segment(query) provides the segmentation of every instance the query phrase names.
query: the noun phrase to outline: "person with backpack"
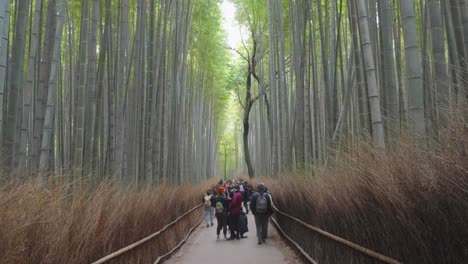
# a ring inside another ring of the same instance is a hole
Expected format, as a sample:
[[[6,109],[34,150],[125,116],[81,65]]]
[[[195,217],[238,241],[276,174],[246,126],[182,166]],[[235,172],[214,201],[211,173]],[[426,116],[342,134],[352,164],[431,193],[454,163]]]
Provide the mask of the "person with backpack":
[[[266,185],[265,188],[265,192],[270,199],[271,200],[272,200],[272,196],[270,191],[268,189]],[[273,214],[273,210],[271,210],[267,215],[267,223],[268,223],[269,223],[270,216]],[[269,238],[268,237],[268,229],[269,225],[267,224],[266,226],[265,236],[264,234],[265,239]]]
[[[251,211],[254,215],[256,226],[258,242],[258,245],[260,245],[266,241],[268,229],[267,230],[269,216],[273,213],[272,212],[271,198],[266,192],[266,188],[265,184],[261,183],[257,186],[257,191],[252,196],[250,206]]]
[[[214,217],[213,213],[212,206],[215,201],[214,202],[214,198],[211,192],[211,190],[208,190],[205,194],[203,200],[205,211],[205,221],[207,225],[207,227],[210,227],[210,222],[211,224],[212,227],[213,225],[213,221]]]
[[[225,188],[226,188],[225,190],[225,194],[228,199],[232,199],[233,197],[233,188],[232,190],[233,185],[232,182],[228,184],[227,184]]]
[[[213,215],[215,219],[216,217],[215,218],[216,209],[216,198],[218,195],[218,190],[219,189],[215,188],[212,193],[211,201],[211,205],[212,215]]]
[[[232,186],[233,195],[231,201],[229,205],[229,223],[231,236],[228,240],[240,239],[239,226],[239,219],[242,208],[243,197],[241,193],[239,192],[239,188],[236,184]]]
[[[223,230],[224,238],[227,239],[227,233],[228,213],[229,201],[225,196],[225,191],[223,187],[218,187],[218,194],[215,199],[215,214],[217,221],[217,240],[221,239],[219,238],[221,230]]]
[[[251,197],[251,188],[247,181],[245,181],[241,186],[241,187],[243,190],[243,191],[241,190],[241,191],[243,195],[243,203],[244,207],[246,210],[246,214],[249,214],[249,209],[248,202],[250,201]]]

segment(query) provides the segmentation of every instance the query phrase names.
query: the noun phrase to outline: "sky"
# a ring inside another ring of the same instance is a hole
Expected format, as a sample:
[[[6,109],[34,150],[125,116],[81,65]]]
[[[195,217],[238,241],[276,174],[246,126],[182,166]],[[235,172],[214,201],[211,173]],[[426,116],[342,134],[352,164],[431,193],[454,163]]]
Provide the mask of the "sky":
[[[228,0],[224,0],[221,5],[221,10],[223,19],[223,23],[222,27],[226,33],[227,46],[233,48],[237,48],[242,45],[242,36],[240,32],[240,27],[235,18],[236,8],[234,4]],[[236,115],[236,113],[233,113],[234,109],[237,109],[232,105],[237,104],[237,98],[232,93],[230,101],[228,108],[230,112],[229,114],[231,117]],[[228,118],[228,122],[226,127],[227,131],[230,131],[231,133],[235,132],[235,127],[234,123],[236,119],[234,118]],[[231,50],[231,59],[237,58],[238,54]],[[245,33],[243,35],[245,37],[249,35]],[[243,31],[245,32],[245,29]]]
[[[235,18],[236,8],[234,4],[228,0],[224,0],[221,5],[221,9],[223,18],[223,29],[225,30],[227,37],[227,45],[230,47],[235,48],[241,45],[242,37],[240,33],[240,27]]]

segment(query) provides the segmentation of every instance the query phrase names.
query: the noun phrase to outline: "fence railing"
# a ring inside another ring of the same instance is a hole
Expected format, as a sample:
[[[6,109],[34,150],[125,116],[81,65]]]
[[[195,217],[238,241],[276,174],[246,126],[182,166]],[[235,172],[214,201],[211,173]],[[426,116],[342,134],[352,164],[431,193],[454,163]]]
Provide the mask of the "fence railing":
[[[332,240],[355,250],[370,257],[385,263],[394,264],[401,264],[401,262],[392,258],[386,256],[369,249],[337,236],[309,224],[301,220],[282,211],[275,206],[272,198],[272,206],[275,213],[282,215],[317,233]],[[276,219],[272,218],[272,222],[287,240],[289,240],[307,260],[314,264],[318,263],[302,248],[302,247],[289,236],[285,232],[278,223]]]
[[[385,263],[392,264],[401,264],[401,262],[354,243],[325,231],[317,227],[311,225],[300,219],[285,213],[275,206],[272,198],[272,206],[275,213],[288,218],[308,229],[336,242],[346,246],[370,257]],[[185,213],[161,229],[154,233],[132,244],[110,254],[92,263],[95,264],[100,264],[105,263],[124,254],[133,250],[160,235],[168,229],[173,226],[204,205],[200,204]],[[317,264],[317,261],[312,258],[306,251],[285,232],[276,219],[271,218],[271,221],[276,227],[282,235],[286,239],[297,248],[297,249],[310,263]],[[175,247],[165,254],[158,257],[154,263],[157,264],[174,253],[177,250],[184,244],[195,229],[200,225],[203,220],[203,216],[188,232],[186,235]]]
[[[177,218],[173,221],[165,226],[161,229],[154,233],[136,242],[110,254],[92,263],[93,264],[100,264],[105,263],[124,254],[133,250],[138,247],[155,238],[159,236],[168,229],[173,226],[196,210],[203,206],[203,204],[199,204],[182,215]],[[203,221],[203,216],[200,221],[196,222],[198,223],[192,227],[182,241],[177,244],[176,247],[171,250],[167,253],[163,255],[158,257],[154,263],[158,263],[165,258],[169,257],[173,253],[184,244],[190,235],[197,226]]]

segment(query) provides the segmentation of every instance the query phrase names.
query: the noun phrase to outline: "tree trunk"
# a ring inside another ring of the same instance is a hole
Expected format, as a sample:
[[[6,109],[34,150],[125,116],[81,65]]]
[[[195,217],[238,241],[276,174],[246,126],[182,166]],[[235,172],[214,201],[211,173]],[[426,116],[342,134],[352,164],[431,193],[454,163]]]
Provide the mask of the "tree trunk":
[[[382,32],[383,54],[383,82],[385,94],[386,108],[387,131],[390,137],[398,137],[400,133],[399,101],[396,74],[395,70],[396,70],[394,55],[393,34],[393,8],[391,0],[381,0],[382,8],[382,20],[381,24]]]
[[[426,132],[424,109],[424,96],[422,78],[422,68],[417,39],[416,20],[414,6],[414,0],[405,0],[400,2],[400,7],[403,25],[403,30],[405,45],[406,71],[407,77],[407,81],[409,89],[408,93],[410,114],[410,127],[414,135],[419,136],[424,136]]]
[[[29,13],[30,0],[21,0],[18,5],[16,24],[15,25],[12,45],[11,66],[11,71],[9,71],[9,76],[8,81],[9,85],[8,89],[7,112],[7,121],[5,142],[6,160],[7,164],[11,166],[16,166],[17,163],[15,150],[16,148],[16,144],[19,144],[19,131],[17,131],[18,122],[21,122],[20,116],[18,112],[21,96],[24,68],[24,58],[26,42],[27,25]]]
[[[83,172],[86,176],[92,172],[92,159],[97,157],[92,157],[93,148],[93,144],[97,144],[93,140],[94,131],[93,130],[95,106],[96,75],[97,43],[97,27],[99,11],[99,0],[92,0],[90,30],[88,37],[87,44],[88,53],[87,51],[86,81],[86,85],[84,105],[84,129],[83,156]]]
[[[42,5],[42,0],[36,0],[35,12],[31,32],[30,43],[27,78],[23,90],[23,102],[21,123],[20,146],[20,150],[18,159],[20,167],[24,167],[29,166],[29,158],[28,147],[32,142],[32,127],[33,117],[32,104],[34,89],[34,85],[36,69],[36,58],[38,49],[37,48],[39,44],[39,38],[38,36],[40,28]]]
[[[367,80],[367,86],[370,105],[372,128],[372,134],[374,143],[376,146],[384,148],[385,144],[383,124],[381,114],[379,88],[377,87],[376,72],[374,61],[374,57],[369,32],[369,30],[365,0],[357,0],[357,13],[359,18],[361,46],[363,54],[365,69]]]
[[[85,131],[84,133],[85,125],[85,98],[87,87],[87,58],[89,17],[89,1],[83,0],[82,2],[80,34],[79,57],[78,85],[75,93],[76,99],[75,116],[74,120],[75,126],[75,131],[74,135],[75,139],[74,145],[75,149],[74,160],[74,167],[82,171],[84,164],[84,141]]]
[[[10,2],[5,0],[0,6],[0,149],[4,149],[4,137],[6,128],[6,124],[5,101],[7,86],[6,82],[8,73],[7,70],[9,36],[10,20]],[[3,151],[0,154],[0,158],[4,161],[5,157]]]
[[[51,159],[50,155],[53,144],[52,139],[54,120],[57,85],[57,77],[60,65],[60,57],[61,45],[60,45],[62,37],[63,25],[66,12],[66,0],[59,0],[57,5],[55,38],[54,45],[51,70],[49,79],[46,112],[45,116],[43,137],[41,146],[40,165],[40,170],[45,170],[51,168],[49,166]]]

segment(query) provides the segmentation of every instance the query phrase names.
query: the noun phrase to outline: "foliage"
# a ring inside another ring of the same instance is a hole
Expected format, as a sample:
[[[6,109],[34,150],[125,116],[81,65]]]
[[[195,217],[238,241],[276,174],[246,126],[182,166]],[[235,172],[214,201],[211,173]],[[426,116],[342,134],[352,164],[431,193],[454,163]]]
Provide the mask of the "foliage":
[[[225,127],[226,120],[225,109],[228,99],[227,89],[229,89],[226,83],[227,75],[226,62],[228,59],[228,55],[224,47],[225,32],[221,29],[221,12],[219,6],[220,0],[211,1],[197,1],[194,5],[192,13],[191,36],[191,44],[190,51],[191,59],[196,60],[196,62],[208,75],[205,82],[205,92],[214,98],[214,110],[218,135],[222,135]]]

